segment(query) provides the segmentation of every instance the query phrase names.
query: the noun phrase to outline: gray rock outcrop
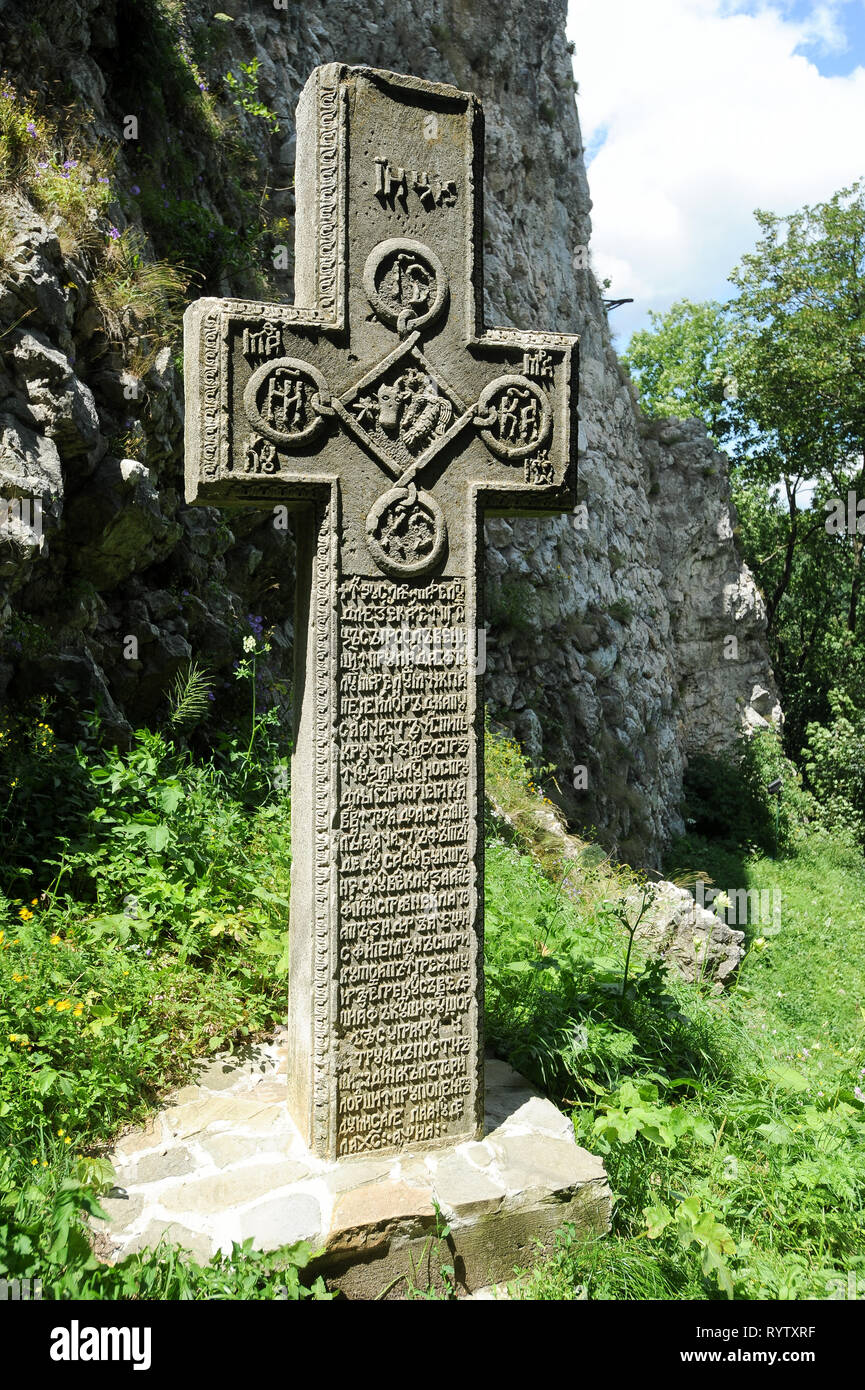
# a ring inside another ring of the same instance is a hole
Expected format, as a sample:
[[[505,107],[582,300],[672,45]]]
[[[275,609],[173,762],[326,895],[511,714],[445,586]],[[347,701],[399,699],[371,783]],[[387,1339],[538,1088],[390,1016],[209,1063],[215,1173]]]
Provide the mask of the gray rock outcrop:
[[[633,862],[653,862],[681,823],[678,808],[687,754],[729,745],[743,722],[757,728],[780,717],[766,649],[763,602],[738,552],[725,463],[696,422],[646,422],[613,350],[599,289],[579,250],[590,244],[590,202],[561,0],[539,6],[523,0],[355,0],[278,8],[245,0],[221,6],[231,20],[214,20],[214,6],[195,0],[186,6],[184,43],[218,86],[218,74],[257,59],[258,100],[273,112],[280,130],[247,109],[238,112],[243,136],[266,172],[270,216],[293,219],[294,104],[312,66],[335,60],[412,72],[474,90],[484,101],[487,122],[485,276],[488,322],[574,331],[581,335],[580,492],[586,511],[570,518],[487,522],[488,702],[538,760],[555,766],[555,784],[567,813]],[[118,344],[106,339],[86,247],[63,237],[61,221],[7,185],[0,194],[0,497],[42,496],[44,532],[38,545],[5,529],[0,538],[0,683],[14,700],[72,675],[81,699],[100,699],[104,726],[119,737],[158,712],[173,675],[193,655],[224,679],[216,701],[231,699],[230,672],[252,611],[275,629],[270,677],[276,686],[287,681],[294,542],[265,517],[186,508],[181,499],[183,406],[179,373],[168,346],[135,372]],[[0,63],[23,92],[37,83],[46,111],[56,110],[58,81],[94,116],[90,132],[117,149],[116,179],[128,191],[134,184],[132,156],[121,138],[131,22],[156,10],[148,1],[72,0],[61,8],[34,0],[24,27],[18,5],[0,5]],[[194,201],[237,225],[230,187],[216,182],[205,151],[184,145]],[[215,292],[253,293],[250,277],[229,267],[216,274]],[[155,104],[141,111],[142,141],[171,136]],[[110,210],[117,227],[148,219],[128,197]],[[290,254],[280,298],[293,296]],[[138,637],[138,658],[128,658],[128,635]]]

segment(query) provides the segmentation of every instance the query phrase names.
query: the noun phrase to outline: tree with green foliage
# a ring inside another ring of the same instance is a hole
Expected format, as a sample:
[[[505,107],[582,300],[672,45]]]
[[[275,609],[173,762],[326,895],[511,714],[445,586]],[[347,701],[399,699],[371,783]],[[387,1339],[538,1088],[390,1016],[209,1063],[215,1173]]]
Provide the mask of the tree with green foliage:
[[[633,333],[623,360],[638,388],[644,412],[654,417],[702,418],[717,443],[725,434],[726,400],[729,389],[729,376],[725,366],[726,330],[723,307],[716,301],[695,304],[685,298],[677,302],[664,314],[649,312],[651,328]]]
[[[826,526],[850,493],[865,497],[865,183],[863,179],[821,203],[784,215],[758,210],[759,240],[729,276],[738,293],[726,304],[678,302],[664,315],[652,314],[652,328],[634,335],[625,359],[638,385],[642,407],[649,415],[679,414],[699,417],[728,453],[743,552],[766,597],[772,655],[787,714],[787,747],[798,756],[809,725],[832,719],[831,690],[838,685],[856,699],[862,694],[865,635],[862,607],[864,529]]]
[[[865,180],[823,202],[782,217],[759,209],[755,215],[762,234],[755,251],[745,256],[730,278],[739,293],[728,307],[736,388],[732,411],[740,438],[735,454],[742,478],[782,486],[789,519],[781,573],[766,597],[771,618],[790,587],[797,545],[804,530],[826,534],[822,515],[804,518],[799,498],[805,482],[817,479],[845,499],[848,488],[860,493],[865,483]],[[849,631],[856,632],[863,573],[862,553],[865,536],[839,538],[852,552],[846,619]]]

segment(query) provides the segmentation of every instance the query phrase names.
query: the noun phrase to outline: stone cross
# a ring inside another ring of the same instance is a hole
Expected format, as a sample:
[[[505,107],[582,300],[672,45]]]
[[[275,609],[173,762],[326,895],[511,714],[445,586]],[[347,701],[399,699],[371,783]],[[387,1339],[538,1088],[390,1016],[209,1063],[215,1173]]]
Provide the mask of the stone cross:
[[[289,1106],[309,1147],[324,1158],[438,1145],[478,1135],[483,1121],[482,975],[483,909],[483,711],[478,636],[483,610],[482,513],[543,515],[573,508],[575,480],[576,337],[484,327],[482,315],[482,109],[474,94],[393,73],[333,64],[315,69],[302,92],[297,113],[296,305],[202,298],[185,316],[187,498],[205,505],[285,506],[299,513],[290,926]]]

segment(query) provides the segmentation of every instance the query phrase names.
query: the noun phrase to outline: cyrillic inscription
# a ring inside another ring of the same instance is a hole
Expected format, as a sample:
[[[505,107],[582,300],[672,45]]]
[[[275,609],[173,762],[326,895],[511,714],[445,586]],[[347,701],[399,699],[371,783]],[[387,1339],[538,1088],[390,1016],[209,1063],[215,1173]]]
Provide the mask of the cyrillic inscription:
[[[388,662],[382,634],[397,628],[465,633],[467,617],[464,579],[439,580],[418,586],[352,576],[341,583],[339,700],[340,758],[339,917],[338,1080],[337,1151],[347,1153],[442,1140],[461,1121],[472,1094],[472,1007],[475,962],[473,858],[470,847],[470,733],[468,694],[471,671],[466,661],[420,667]]]

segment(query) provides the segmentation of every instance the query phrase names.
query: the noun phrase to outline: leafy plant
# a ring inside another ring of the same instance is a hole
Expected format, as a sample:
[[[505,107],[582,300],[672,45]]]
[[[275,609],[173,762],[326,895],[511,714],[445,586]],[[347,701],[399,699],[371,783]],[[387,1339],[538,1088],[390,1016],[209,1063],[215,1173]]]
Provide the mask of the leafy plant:
[[[684,1105],[674,1106],[659,1104],[660,1090],[656,1083],[647,1079],[638,1078],[624,1082],[609,1100],[599,1102],[593,1131],[608,1153],[611,1143],[629,1143],[639,1134],[651,1144],[672,1149],[683,1136],[692,1136],[702,1143],[711,1146],[714,1141],[714,1131],[704,1118]]]
[[[624,898],[602,904],[604,909],[626,932],[628,941],[622,975],[620,993],[623,1000],[627,994],[631,956],[636,934],[654,902],[656,895],[655,887],[649,880],[643,879],[638,886],[639,902],[632,905]]]
[[[259,74],[260,60],[254,56],[249,63],[239,63],[239,76],[230,71],[225,74],[225,83],[232,96],[233,103],[242,110],[265,121],[272,134],[279,133],[279,124],[275,114],[259,99]]]
[[[670,1227],[674,1228],[678,1242],[686,1252],[693,1244],[700,1249],[702,1272],[708,1277],[714,1277],[729,1299],[734,1297],[733,1277],[727,1259],[736,1254],[736,1242],[714,1212],[703,1208],[700,1197],[695,1195],[682,1199],[672,1212],[662,1205],[645,1208],[643,1213],[647,1226],[647,1234],[650,1239],[657,1239]]]

